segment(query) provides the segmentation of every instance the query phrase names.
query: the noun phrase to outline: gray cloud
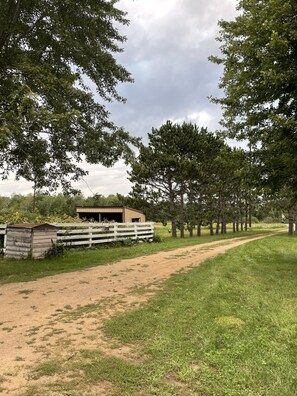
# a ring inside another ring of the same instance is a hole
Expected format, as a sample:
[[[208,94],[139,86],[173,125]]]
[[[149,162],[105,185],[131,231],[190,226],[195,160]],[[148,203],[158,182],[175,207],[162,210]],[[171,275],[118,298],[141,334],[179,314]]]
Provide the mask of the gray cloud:
[[[127,10],[131,23],[129,28],[123,30],[128,39],[123,53],[119,59],[135,77],[135,84],[120,86],[120,93],[128,99],[126,105],[112,104],[109,108],[116,123],[123,126],[134,135],[145,137],[152,127],[157,127],[167,119],[183,119],[188,120],[191,114],[202,112],[209,114],[207,126],[212,129],[217,129],[220,116],[220,109],[210,103],[206,97],[218,94],[217,86],[221,70],[218,66],[211,64],[208,60],[209,55],[218,53],[218,44],[215,40],[218,30],[217,23],[219,19],[231,19],[235,13],[235,1],[212,0],[204,1],[187,0],[181,1],[165,0],[159,2],[151,0],[148,7],[143,1],[120,0],[118,7]]]

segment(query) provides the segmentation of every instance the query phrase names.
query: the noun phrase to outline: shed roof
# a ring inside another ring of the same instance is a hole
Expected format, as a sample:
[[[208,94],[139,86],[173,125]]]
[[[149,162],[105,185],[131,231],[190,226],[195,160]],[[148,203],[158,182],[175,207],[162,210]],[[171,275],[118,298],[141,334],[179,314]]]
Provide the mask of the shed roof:
[[[139,210],[131,208],[132,207],[122,206],[115,206],[109,205],[111,206],[105,205],[107,206],[78,206],[76,207],[76,211],[79,211],[79,209],[95,209],[99,211],[99,210],[110,209],[112,213],[112,209],[118,210],[118,209],[122,210],[127,209],[136,212],[144,214],[143,213],[143,212]]]
[[[48,228],[56,228],[55,226],[48,223],[37,224],[35,223],[23,223],[21,224],[10,224],[6,227],[8,228],[25,229]]]

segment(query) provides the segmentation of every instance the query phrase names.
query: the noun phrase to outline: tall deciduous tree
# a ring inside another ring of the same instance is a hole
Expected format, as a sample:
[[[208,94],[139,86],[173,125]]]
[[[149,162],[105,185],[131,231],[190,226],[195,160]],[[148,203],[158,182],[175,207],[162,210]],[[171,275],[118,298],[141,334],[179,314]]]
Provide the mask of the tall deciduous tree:
[[[83,160],[93,163],[101,163],[109,167],[121,157],[128,158],[131,154],[129,143],[135,142],[128,133],[116,127],[109,119],[109,115],[101,100],[109,101],[113,100],[124,101],[116,92],[117,83],[132,81],[130,74],[115,59],[114,54],[121,51],[121,45],[125,39],[118,31],[116,25],[128,23],[124,12],[116,8],[117,0],[88,0],[84,1],[64,0],[0,0],[0,174],[4,178],[12,171],[16,171],[17,176],[36,181],[38,186],[43,185],[55,188],[59,181],[66,190],[70,185],[66,181],[66,175],[75,180],[85,173],[76,164]],[[100,101],[95,101],[93,93],[86,87],[86,81],[90,81],[96,88]],[[40,158],[29,164],[30,157],[36,156]]]
[[[211,57],[211,60],[224,66],[224,70],[220,85],[224,92],[223,98],[214,100],[222,105],[224,114],[223,124],[231,132],[229,136],[248,139],[253,146],[257,147],[258,163],[261,169],[262,181],[275,192],[283,190],[288,194],[292,205],[297,201],[297,50],[297,4],[295,0],[240,0],[238,6],[240,15],[232,22],[220,21],[221,32],[219,38],[222,57]]]

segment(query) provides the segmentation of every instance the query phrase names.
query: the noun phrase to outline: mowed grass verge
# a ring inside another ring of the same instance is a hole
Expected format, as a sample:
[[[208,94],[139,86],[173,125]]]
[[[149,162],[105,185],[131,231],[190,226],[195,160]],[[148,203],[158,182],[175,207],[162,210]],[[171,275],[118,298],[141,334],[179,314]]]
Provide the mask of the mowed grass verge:
[[[134,361],[106,355],[100,350],[81,350],[72,362],[45,362],[35,370],[39,377],[48,375],[48,367],[51,366],[50,376],[56,373],[68,377],[67,383],[60,379],[46,387],[34,386],[27,392],[26,396],[46,394],[51,391],[74,396],[95,395],[101,384],[107,388],[107,394],[115,396],[170,396],[203,396],[244,395],[295,396],[297,392],[297,378],[296,374],[297,352],[297,238],[278,235],[249,243],[231,250],[225,254],[212,259],[187,273],[177,274],[169,279],[162,290],[147,304],[141,308],[116,317],[106,322],[105,333],[111,344],[128,345],[136,351]]]
[[[135,244],[131,246],[128,244],[121,246],[113,246],[112,244],[102,247],[87,249],[77,249],[67,250],[63,256],[57,257],[53,257],[41,260],[28,259],[24,260],[6,259],[0,258],[0,284],[16,282],[25,282],[60,273],[76,271],[92,267],[116,262],[121,260],[150,254],[171,249],[214,241],[237,237],[258,235],[258,233],[269,232],[269,230],[258,229],[245,232],[235,233],[230,232],[224,235],[220,235],[210,236],[206,234],[207,230],[204,230],[204,235],[200,237],[187,238],[183,239],[170,237],[167,228],[158,226],[156,229],[157,234],[161,234],[163,242],[159,243],[147,243]]]

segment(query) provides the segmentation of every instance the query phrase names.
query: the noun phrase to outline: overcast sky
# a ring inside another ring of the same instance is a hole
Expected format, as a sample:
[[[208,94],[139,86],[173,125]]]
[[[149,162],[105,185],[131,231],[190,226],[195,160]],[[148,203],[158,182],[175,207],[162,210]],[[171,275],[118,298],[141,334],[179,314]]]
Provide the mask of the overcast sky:
[[[169,119],[176,122],[186,121],[195,123],[199,126],[205,126],[214,131],[218,128],[218,124],[221,115],[219,106],[210,103],[207,97],[220,95],[217,86],[222,69],[208,61],[208,56],[218,54],[218,42],[214,39],[218,34],[218,19],[232,20],[236,14],[236,0],[119,0],[117,7],[128,12],[129,26],[120,30],[127,38],[123,53],[118,56],[119,63],[123,64],[132,75],[135,81],[133,84],[124,84],[118,87],[119,93],[128,99],[126,104],[114,103],[108,106],[112,119],[118,126],[122,126],[134,136],[142,137],[146,141],[147,134],[153,126],[157,128]],[[74,186],[80,189],[86,197],[96,193],[105,195],[120,193],[126,195],[130,190],[130,185],[127,179],[126,168],[123,163],[118,163],[112,168],[108,169],[98,165],[86,166],[90,174]],[[0,195],[9,195],[13,193],[26,194],[32,192],[32,185],[25,181],[15,181],[13,177],[6,181],[0,181]]]

